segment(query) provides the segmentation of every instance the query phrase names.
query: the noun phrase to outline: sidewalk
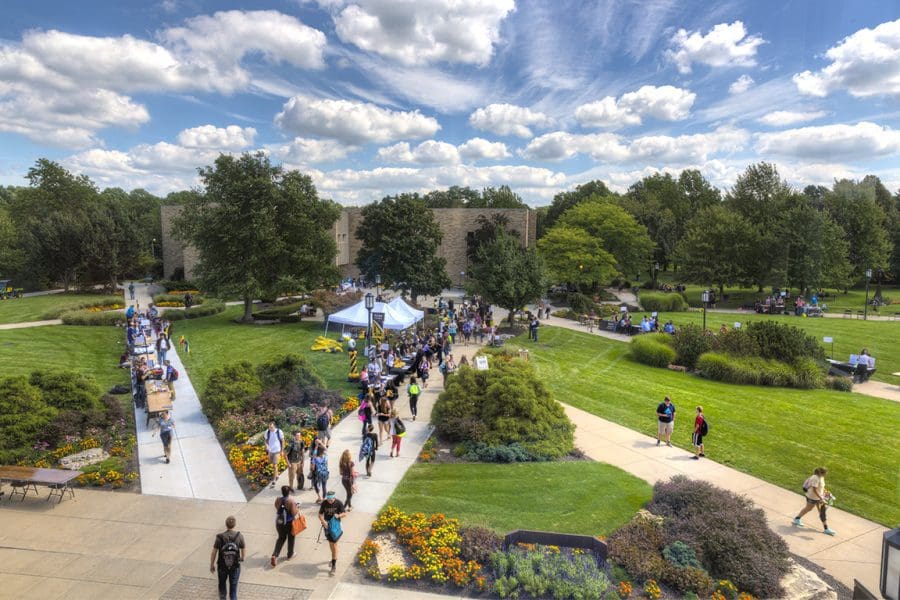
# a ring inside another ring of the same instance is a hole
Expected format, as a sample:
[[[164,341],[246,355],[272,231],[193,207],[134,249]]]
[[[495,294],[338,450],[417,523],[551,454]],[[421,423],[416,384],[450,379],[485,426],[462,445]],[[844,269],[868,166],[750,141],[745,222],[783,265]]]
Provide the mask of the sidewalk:
[[[14,323],[0,324],[0,330],[6,330],[28,328],[57,325],[61,325],[62,321],[59,319],[53,319],[51,320],[46,320]]]
[[[172,417],[176,425],[172,448],[171,464],[166,464],[163,458],[163,448],[158,436],[153,435],[153,420],[148,428],[146,424],[146,412],[142,409],[134,408],[140,472],[141,489],[143,494],[242,502],[247,501],[210,424],[204,414],[195,390],[177,351],[177,340],[172,340],[172,347],[167,354],[167,358],[179,373],[179,378],[175,383],[176,396]],[[130,301],[126,282],[124,293],[127,304],[138,304],[145,309],[152,300],[149,284],[139,283],[135,285],[135,301]]]

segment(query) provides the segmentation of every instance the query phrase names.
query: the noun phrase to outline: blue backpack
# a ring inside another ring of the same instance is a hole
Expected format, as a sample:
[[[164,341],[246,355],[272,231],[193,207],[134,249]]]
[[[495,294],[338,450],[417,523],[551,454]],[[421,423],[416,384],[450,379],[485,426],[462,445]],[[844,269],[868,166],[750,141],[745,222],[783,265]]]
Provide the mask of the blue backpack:
[[[366,458],[374,454],[374,444],[372,438],[367,435],[364,439],[361,447],[359,456],[359,460],[362,461]]]
[[[342,529],[340,519],[335,516],[328,521],[328,536],[331,542],[335,543],[339,540],[342,535]]]

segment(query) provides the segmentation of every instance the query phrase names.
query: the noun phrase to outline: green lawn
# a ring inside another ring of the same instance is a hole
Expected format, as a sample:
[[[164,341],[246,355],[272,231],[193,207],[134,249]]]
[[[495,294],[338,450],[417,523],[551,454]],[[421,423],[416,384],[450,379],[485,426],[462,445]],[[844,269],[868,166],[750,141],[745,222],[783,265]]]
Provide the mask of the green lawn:
[[[173,326],[173,340],[177,342],[183,334],[190,343],[191,354],[187,356],[180,352],[182,360],[190,375],[193,384],[200,394],[212,370],[221,364],[243,360],[258,364],[272,357],[292,352],[307,358],[325,381],[328,389],[339,389],[354,396],[359,387],[346,381],[349,370],[349,360],[346,353],[329,354],[310,351],[310,347],[316,336],[323,334],[322,322],[305,322],[288,324],[251,325],[234,323],[234,318],[241,314],[242,308],[234,306],[219,315],[175,322]],[[336,339],[339,328],[329,332],[329,336]]]
[[[712,459],[795,492],[816,466],[829,467],[829,485],[839,499],[839,507],[891,527],[900,522],[900,456],[895,433],[900,419],[900,403],[861,395],[821,390],[815,391],[733,385],[710,381],[687,374],[644,366],[627,359],[627,344],[566,329],[543,327],[538,345],[518,338],[511,343],[529,347],[531,360],[557,399],[645,434],[656,436],[655,408],[665,395],[671,396],[681,416],[676,423],[673,444],[689,449],[694,407],[702,404],[711,424],[706,451]]]
[[[468,525],[483,525],[503,534],[519,529],[527,529],[593,535],[607,535],[628,521],[634,513],[651,499],[652,489],[647,483],[608,464],[587,461],[549,463],[489,464],[474,463],[439,464],[417,463],[412,466],[387,502],[406,512],[443,513]]]
[[[834,341],[834,357],[839,360],[848,360],[850,353],[859,353],[862,348],[867,348],[876,361],[876,372],[874,379],[894,384],[900,385],[900,378],[890,374],[900,371],[900,321],[864,321],[855,319],[831,318],[804,318],[791,315],[761,315],[754,312],[737,313],[723,313],[709,312],[707,316],[707,328],[717,332],[723,323],[732,328],[735,322],[748,323],[752,321],[771,319],[803,329],[818,339],[829,356],[832,351],[832,345],[822,342],[823,337],[832,337]],[[702,325],[702,312],[695,311],[678,313],[660,313],[662,324],[671,319],[676,326],[692,323]],[[632,318],[639,323],[643,313]]]
[[[114,327],[91,327],[58,325],[14,330],[0,330],[0,375],[26,375],[37,369],[69,369],[92,375],[104,391],[116,384],[128,384],[128,371],[117,368],[117,362],[125,343],[123,329]]]
[[[60,293],[0,301],[0,324],[9,323],[18,323],[42,320],[45,312],[65,306],[76,306],[85,302],[107,298],[105,295],[87,294],[67,294]]]

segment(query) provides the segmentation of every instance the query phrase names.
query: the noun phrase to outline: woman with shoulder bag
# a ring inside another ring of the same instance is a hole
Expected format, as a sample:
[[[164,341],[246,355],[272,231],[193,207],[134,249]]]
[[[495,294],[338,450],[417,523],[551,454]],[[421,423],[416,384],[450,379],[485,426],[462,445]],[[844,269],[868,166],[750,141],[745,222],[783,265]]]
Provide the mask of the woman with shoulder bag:
[[[355,491],[356,486],[355,481],[358,474],[355,470],[355,462],[352,461],[349,448],[342,453],[339,464],[341,479],[342,484],[346,492],[346,500],[344,504],[345,510],[349,512],[352,508],[351,502]]]
[[[276,513],[276,529],[278,536],[270,561],[271,566],[275,567],[285,540],[287,540],[287,561],[293,557],[294,551],[295,536],[292,530],[292,523],[299,513],[299,506],[297,502],[291,495],[291,488],[285,485],[281,487],[282,496],[274,500],[274,505]]]

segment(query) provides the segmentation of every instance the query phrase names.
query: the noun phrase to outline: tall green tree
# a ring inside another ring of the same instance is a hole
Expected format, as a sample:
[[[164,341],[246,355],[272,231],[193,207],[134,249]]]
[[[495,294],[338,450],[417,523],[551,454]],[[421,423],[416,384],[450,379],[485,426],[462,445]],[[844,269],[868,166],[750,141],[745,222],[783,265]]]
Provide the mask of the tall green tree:
[[[19,242],[19,235],[7,209],[0,204],[0,276],[5,278],[16,277],[20,271],[25,261],[25,255]]]
[[[739,214],[720,205],[715,205],[703,210],[689,223],[686,233],[678,245],[678,253],[682,267],[682,274],[685,280],[706,285],[712,284],[719,287],[720,294],[724,291],[724,286],[742,282],[745,278],[745,262],[748,250],[754,242],[754,233],[747,220]]]
[[[368,280],[374,280],[376,275],[381,275],[382,281],[410,296],[414,303],[421,294],[436,295],[452,283],[446,272],[446,259],[436,256],[442,240],[442,232],[434,217],[434,213],[417,194],[401,194],[396,196],[388,196],[379,201],[366,206],[362,210],[362,222],[357,229],[356,236],[362,243],[356,258],[356,264]]]
[[[798,195],[786,217],[791,226],[786,238],[787,244],[782,250],[788,257],[787,283],[803,292],[811,288],[827,286],[835,287],[835,283],[840,282],[846,283],[850,268],[848,260],[848,245],[839,226],[834,223],[829,215],[816,209],[811,199],[805,195]]]
[[[875,270],[888,268],[893,249],[886,225],[887,217],[876,197],[876,188],[869,182],[858,182],[847,180],[836,181],[825,199],[826,208],[836,223],[840,225],[844,232],[849,246],[849,260],[853,268],[853,275],[858,281],[863,278],[867,268]]]
[[[628,277],[641,272],[648,265],[655,245],[649,235],[646,228],[624,209],[605,199],[592,198],[577,205],[565,212],[558,222],[563,225],[582,228],[600,241],[602,247],[615,257],[617,270]]]
[[[340,207],[330,200],[320,199],[311,178],[296,171],[285,171],[279,166],[273,165],[264,153],[245,153],[239,157],[220,155],[213,165],[198,169],[204,188],[204,193],[186,197],[181,214],[175,219],[174,228],[176,235],[197,249],[199,257],[196,271],[203,286],[219,296],[237,295],[244,301],[244,321],[252,320],[252,302],[254,298],[290,290],[309,290],[336,282],[339,276],[335,264],[337,249],[332,229],[340,214]]]
[[[547,212],[546,218],[543,224],[543,230],[537,232],[537,238],[541,237],[544,233],[554,226],[559,219],[566,211],[580,203],[592,197],[603,198],[614,198],[616,195],[609,190],[605,183],[599,180],[593,180],[577,186],[574,190],[563,192],[556,194]]]
[[[480,295],[489,303],[496,304],[510,312],[510,323],[512,323],[514,312],[528,303],[540,298],[545,288],[544,265],[535,248],[522,248],[519,239],[501,230],[493,241],[481,245],[474,263],[470,268],[471,277],[469,286],[472,292]]]
[[[481,197],[479,191],[466,186],[452,186],[446,190],[436,190],[428,192],[423,196],[423,200],[426,206],[431,209],[440,208],[463,208],[468,206],[473,202],[479,202]]]
[[[553,283],[574,283],[580,287],[589,286],[594,287],[598,284],[610,282],[618,273],[614,256],[604,249],[601,241],[581,228],[559,224],[551,229],[538,242],[538,248],[546,266],[548,275]]]
[[[509,186],[503,185],[498,188],[488,187],[483,189],[479,199],[472,198],[467,203],[467,208],[493,208],[500,209],[527,208],[527,206],[519,195],[512,191]]]
[[[134,275],[138,273],[140,268],[148,264],[149,255],[137,216],[126,204],[120,202],[113,195],[101,194],[97,202],[92,205],[88,217],[90,228],[85,233],[91,270],[106,280],[113,291],[117,289],[119,278],[129,274]]]

